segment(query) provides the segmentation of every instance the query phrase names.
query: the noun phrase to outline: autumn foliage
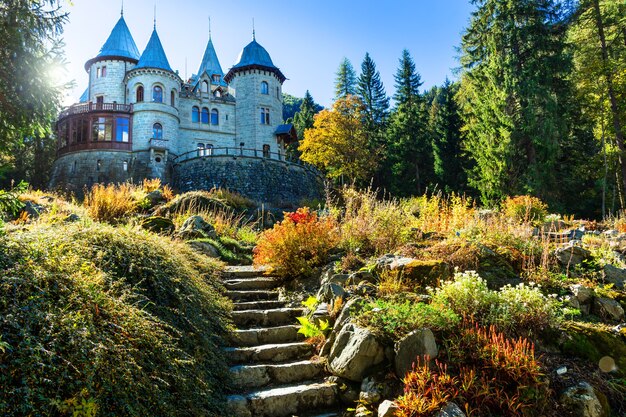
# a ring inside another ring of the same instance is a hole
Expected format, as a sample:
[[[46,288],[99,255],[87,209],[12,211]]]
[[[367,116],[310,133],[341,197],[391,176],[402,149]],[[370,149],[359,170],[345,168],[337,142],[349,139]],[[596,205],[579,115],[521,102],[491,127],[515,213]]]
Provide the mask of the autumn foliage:
[[[285,219],[261,235],[254,251],[254,265],[268,265],[280,276],[287,277],[306,276],[312,274],[312,269],[325,263],[330,250],[338,244],[338,236],[336,222],[331,217],[318,217],[316,213],[311,211],[307,208],[300,208],[294,213],[285,213]]]

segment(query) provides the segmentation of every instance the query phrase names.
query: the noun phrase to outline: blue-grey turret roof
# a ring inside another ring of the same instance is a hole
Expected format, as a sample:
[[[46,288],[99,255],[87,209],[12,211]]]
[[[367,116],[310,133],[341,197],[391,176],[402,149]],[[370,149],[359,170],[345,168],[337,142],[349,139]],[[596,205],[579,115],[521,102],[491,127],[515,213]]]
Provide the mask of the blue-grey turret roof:
[[[252,42],[245,46],[239,55],[237,63],[231,68],[225,78],[228,83],[236,71],[254,68],[262,69],[274,72],[283,83],[286,78],[282,73],[279,68],[274,65],[268,52],[253,38]]]
[[[210,37],[199,69],[197,75],[194,76],[194,81],[198,81],[200,77],[206,73],[210,77],[216,74],[220,76],[220,85],[227,86],[223,79],[224,74],[218,58],[211,38]]]
[[[123,16],[121,16],[96,58],[105,57],[123,57],[138,60],[140,57],[139,51],[136,45]]]
[[[172,72],[172,71],[158,35],[155,27],[144,51],[141,56],[138,63],[135,68],[157,68],[166,70]]]

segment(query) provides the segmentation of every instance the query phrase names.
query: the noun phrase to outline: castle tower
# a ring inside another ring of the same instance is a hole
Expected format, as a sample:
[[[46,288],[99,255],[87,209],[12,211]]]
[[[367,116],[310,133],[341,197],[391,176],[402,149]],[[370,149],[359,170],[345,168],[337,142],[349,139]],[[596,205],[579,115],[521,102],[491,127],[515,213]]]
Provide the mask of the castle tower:
[[[169,181],[167,165],[170,153],[178,153],[179,110],[179,92],[182,81],[178,75],[172,71],[158,35],[155,25],[149,41],[136,66],[128,72],[125,79],[130,101],[133,105],[133,124],[132,128],[133,142],[133,150],[135,154],[133,175],[160,178],[165,181]]]
[[[282,84],[286,79],[282,72],[274,65],[268,52],[254,39],[245,47],[240,54],[237,62],[229,71],[224,78],[233,90],[237,102],[236,111],[236,132],[238,145],[247,148],[262,149],[275,155],[277,153],[284,154],[284,144],[277,135],[277,128],[282,124]]]
[[[97,56],[86,62],[85,69],[89,74],[89,84],[86,94],[81,101],[99,103],[113,103],[128,104],[126,93],[123,82],[126,73],[133,68],[140,58],[139,52],[122,14]]]

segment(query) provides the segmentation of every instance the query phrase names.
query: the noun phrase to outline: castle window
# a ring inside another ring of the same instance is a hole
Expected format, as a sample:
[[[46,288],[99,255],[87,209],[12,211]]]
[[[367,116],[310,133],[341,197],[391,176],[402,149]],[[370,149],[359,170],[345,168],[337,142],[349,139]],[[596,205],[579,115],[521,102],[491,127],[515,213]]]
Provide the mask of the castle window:
[[[216,91],[215,89],[214,95],[216,98],[220,98],[222,95],[220,90],[218,88]]]
[[[210,156],[213,155],[213,145],[211,144],[207,144],[205,150],[205,154],[206,156]]]
[[[96,78],[100,78],[101,76],[101,69],[99,66],[96,70]]]
[[[269,94],[269,87],[267,82],[263,81],[262,83],[261,81],[261,94]]]
[[[106,77],[107,73],[107,67],[105,66],[103,66],[101,70],[101,77]]]
[[[144,100],[144,87],[142,86],[138,86],[136,92],[136,102],[143,102]]]
[[[117,117],[116,120],[116,141],[120,142],[129,143],[129,118]]]
[[[155,123],[153,126],[153,139],[162,140],[163,138],[163,128],[161,124],[159,123]]]
[[[270,158],[270,145],[266,144],[264,144],[263,147],[263,157],[266,158]]]
[[[175,92],[176,91],[172,90],[170,96],[170,103],[172,107],[175,107]]]
[[[154,86],[153,89],[152,101],[154,102],[161,103],[163,102],[163,91],[162,87],[158,86]]]
[[[102,109],[104,101],[104,96],[97,96],[96,99],[96,108],[98,109]]]
[[[277,86],[276,89],[276,96],[278,100],[279,98],[279,101],[281,97],[280,96],[280,87]]]
[[[209,84],[205,79],[202,84],[202,92],[204,93],[208,93],[209,91]]]
[[[71,167],[71,172],[72,174],[76,173],[77,163],[77,161],[73,161],[72,168]]]
[[[199,107],[195,106],[192,109],[192,122],[194,123],[198,123],[200,120],[200,112]]]
[[[123,171],[126,172],[128,171],[128,163],[127,161],[123,161]]]
[[[201,119],[202,123],[207,124],[209,123],[209,112],[208,108],[202,108],[202,110]]]
[[[92,141],[111,141],[112,138],[113,128],[112,118],[108,117],[97,117],[92,119]]]
[[[261,124],[269,125],[270,123],[270,109],[268,108],[261,108],[261,113],[260,111],[261,120],[260,118]]]
[[[199,156],[204,156],[205,154],[205,147],[203,143],[198,143],[197,148],[198,157]]]
[[[218,125],[219,123],[219,113],[217,109],[212,109],[211,112],[211,124],[214,125]]]
[[[220,75],[218,74],[214,74],[212,77],[214,83],[216,83],[216,84],[220,82]]]

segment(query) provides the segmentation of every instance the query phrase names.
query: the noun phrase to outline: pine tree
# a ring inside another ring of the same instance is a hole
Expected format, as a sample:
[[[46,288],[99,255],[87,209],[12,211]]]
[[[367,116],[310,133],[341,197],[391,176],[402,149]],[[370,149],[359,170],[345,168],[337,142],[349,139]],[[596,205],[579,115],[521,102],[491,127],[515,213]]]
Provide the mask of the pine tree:
[[[375,64],[367,52],[361,66],[361,75],[358,77],[356,90],[365,105],[366,121],[367,128],[373,132],[377,131],[384,123],[388,117],[389,101]]]
[[[559,151],[559,140],[568,134],[567,117],[563,117],[560,97],[567,96],[565,78],[570,65],[565,53],[564,27],[556,0],[532,0],[522,1],[500,0],[472,0],[478,9],[473,13],[469,27],[463,36],[461,61],[462,69],[461,87],[458,96],[461,105],[465,136],[464,145],[475,165],[469,175],[470,185],[479,190],[484,203],[491,204],[509,194],[531,193],[546,198],[555,188],[555,167]]]
[[[303,138],[305,130],[313,127],[315,114],[318,112],[316,103],[315,103],[313,98],[308,89],[304,97],[299,111],[294,115],[293,123],[299,138]]]
[[[409,105],[417,104],[420,100],[419,89],[422,84],[420,75],[417,73],[415,64],[408,50],[404,49],[402,53],[402,56],[399,61],[400,63],[399,67],[395,75],[395,85],[396,91],[393,97],[397,107],[404,105]]]
[[[336,74],[335,89],[335,100],[342,98],[345,98],[349,95],[356,95],[356,75],[353,67],[351,63],[348,59],[344,57],[340,64],[339,68]]]
[[[433,88],[429,113],[428,130],[432,145],[433,153],[433,174],[438,185],[446,191],[464,191],[466,179],[463,168],[466,163],[462,157],[461,144],[461,121],[458,106],[454,97],[458,89],[458,84],[453,84],[447,78],[443,86]]]

